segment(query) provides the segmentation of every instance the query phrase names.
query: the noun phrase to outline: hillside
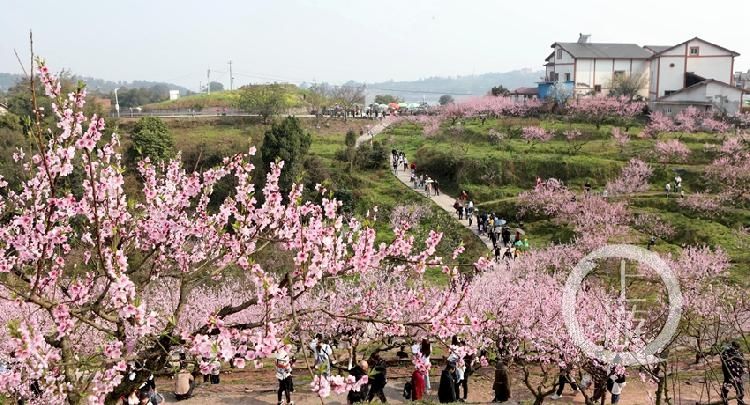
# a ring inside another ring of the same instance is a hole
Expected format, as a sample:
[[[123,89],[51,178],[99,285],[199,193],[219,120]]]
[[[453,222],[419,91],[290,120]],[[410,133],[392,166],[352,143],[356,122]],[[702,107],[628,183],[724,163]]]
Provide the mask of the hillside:
[[[181,94],[187,94],[191,91],[184,87],[175,84],[155,81],[140,80],[130,81],[115,81],[85,76],[72,75],[73,80],[80,80],[85,82],[90,90],[95,90],[104,93],[110,93],[116,88],[128,88],[132,89],[141,88],[150,88],[156,86],[164,86],[174,90],[179,90]],[[0,73],[0,91],[5,91],[15,85],[19,80],[23,79],[23,74],[5,73]]]
[[[368,102],[378,94],[390,94],[403,99],[408,102],[418,102],[424,99],[428,102],[435,103],[442,94],[452,94],[457,99],[465,98],[469,96],[486,94],[491,88],[500,85],[510,89],[535,86],[535,82],[544,75],[542,71],[534,71],[530,69],[522,69],[503,73],[486,73],[482,74],[451,77],[432,77],[411,81],[390,81],[375,83],[367,83]]]

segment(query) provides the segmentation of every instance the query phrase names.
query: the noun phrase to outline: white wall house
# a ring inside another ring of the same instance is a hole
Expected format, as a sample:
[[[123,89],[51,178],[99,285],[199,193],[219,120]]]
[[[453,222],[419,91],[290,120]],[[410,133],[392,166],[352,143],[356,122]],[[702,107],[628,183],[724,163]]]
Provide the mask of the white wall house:
[[[669,115],[673,115],[686,108],[692,106],[704,111],[717,111],[729,115],[733,115],[739,112],[741,98],[744,92],[743,90],[720,81],[709,79],[697,83],[660,98],[656,101],[652,103],[652,109],[661,111]]]
[[[540,83],[540,89],[551,83],[568,82],[573,85],[574,95],[607,94],[613,78],[619,75],[642,75],[645,87],[638,93],[648,100],[650,108],[672,114],[690,105],[706,110],[714,110],[731,115],[740,109],[744,91],[735,86],[734,61],[738,53],[696,37],[673,46],[624,44],[590,43],[587,35],[580,35],[578,43],[555,42],[551,47],[555,50],[547,57],[545,81]]]
[[[734,80],[734,60],[738,53],[708,42],[696,37],[677,45],[662,50],[652,56],[651,69],[651,82],[649,94],[650,99],[657,99],[684,88],[692,84],[688,82],[686,76],[690,73],[706,79],[712,79],[732,85]]]
[[[3,115],[8,112],[8,108],[5,104],[1,103],[0,104],[0,115]]]
[[[615,77],[636,75],[645,77],[647,83],[649,72],[649,60],[652,56],[652,52],[634,44],[590,43],[587,35],[581,35],[578,42],[555,42],[551,47],[555,50],[547,57],[545,81],[553,83],[562,82],[572,82],[574,93],[578,95],[597,94],[607,94]],[[641,92],[643,97],[648,96],[648,87],[644,86]]]

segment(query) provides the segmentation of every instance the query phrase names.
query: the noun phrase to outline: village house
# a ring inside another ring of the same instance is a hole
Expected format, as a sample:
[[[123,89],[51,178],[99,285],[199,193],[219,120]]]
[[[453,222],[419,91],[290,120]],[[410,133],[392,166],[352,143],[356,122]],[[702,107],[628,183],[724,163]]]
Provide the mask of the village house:
[[[647,45],[642,47],[634,44],[591,43],[588,35],[581,34],[577,43],[552,43],[553,52],[547,57],[545,80],[539,83],[540,99],[548,96],[551,88],[568,88],[571,96],[579,97],[609,94],[614,78],[638,75],[641,87],[637,94],[647,100],[651,109],[674,114],[689,106],[731,115],[739,111],[745,91],[735,85],[734,61],[738,53],[696,37],[676,45]]]
[[[647,83],[649,71],[649,62],[653,53],[636,44],[590,43],[590,36],[581,34],[577,42],[556,42],[552,44],[553,52],[547,57],[545,66],[546,74],[545,81],[540,84],[540,97],[544,98],[548,93],[547,88],[552,85],[563,87],[576,96],[603,94],[607,94],[611,87],[613,79],[619,76],[644,76],[644,83]],[[639,93],[645,98],[648,93],[648,87],[644,86]]]
[[[734,86],[734,60],[740,54],[696,37],[682,43],[661,49],[657,49],[651,59],[651,78],[649,86],[649,102],[652,109],[674,114],[688,106],[693,106],[705,110],[713,110],[731,115],[738,113],[744,91]]]

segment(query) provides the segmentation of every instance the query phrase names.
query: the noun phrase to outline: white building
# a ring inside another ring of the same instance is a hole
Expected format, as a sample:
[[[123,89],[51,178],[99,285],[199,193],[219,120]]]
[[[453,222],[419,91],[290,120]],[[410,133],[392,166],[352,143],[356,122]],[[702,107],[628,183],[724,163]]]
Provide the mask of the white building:
[[[696,37],[674,46],[668,46],[624,44],[590,43],[588,35],[580,35],[578,42],[574,43],[555,42],[552,46],[554,52],[547,57],[545,82],[540,83],[540,97],[547,95],[541,88],[550,84],[567,83],[577,96],[586,95],[607,94],[613,79],[621,75],[625,76],[640,75],[643,79],[644,86],[638,94],[648,100],[650,108],[672,114],[690,105],[706,110],[714,110],[731,115],[739,110],[744,92],[735,86],[734,61],[738,53]]]
[[[180,91],[178,90],[169,90],[169,100],[176,100],[180,98]]]
[[[720,81],[710,79],[703,80],[658,99],[652,103],[652,109],[661,111],[671,115],[675,114],[688,106],[692,106],[707,111],[716,111],[730,115],[736,114],[739,110],[741,104],[740,101],[744,92],[743,90]]]
[[[649,72],[649,61],[653,53],[636,44],[591,43],[588,35],[581,34],[578,41],[573,43],[565,42],[555,42],[551,47],[555,50],[546,58],[546,81],[552,83],[569,82],[575,95],[584,95],[607,94],[611,86],[612,79],[618,76],[631,76],[635,75],[644,76],[646,84]],[[645,85],[641,92],[642,97],[647,97],[648,89]]]
[[[696,37],[680,44],[669,47],[658,47],[663,49],[652,56],[651,71],[651,82],[649,92],[649,99],[657,99],[694,84],[689,82],[689,74],[693,74],[703,78],[717,80],[731,85],[734,80],[734,60],[738,53],[708,42]]]
[[[733,115],[740,108],[743,91],[734,87],[734,61],[738,53],[696,37],[682,43],[668,47],[652,47],[655,52],[651,60],[651,78],[649,88],[650,108],[672,114],[690,105],[706,110],[713,110]]]
[[[3,115],[8,112],[8,108],[6,104],[0,103],[0,115]]]

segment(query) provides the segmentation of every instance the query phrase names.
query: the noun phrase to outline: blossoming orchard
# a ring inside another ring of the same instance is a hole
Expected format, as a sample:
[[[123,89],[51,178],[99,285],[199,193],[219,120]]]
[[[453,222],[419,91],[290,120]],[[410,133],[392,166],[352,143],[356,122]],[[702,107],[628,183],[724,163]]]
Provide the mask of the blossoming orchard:
[[[645,103],[612,97],[581,98],[553,108],[537,100],[521,102],[500,96],[479,97],[431,110],[427,115],[390,117],[389,127],[421,126],[420,137],[430,141],[505,117],[522,120],[520,125],[494,128],[493,148],[517,140],[509,154],[550,153],[545,144],[565,142],[556,152],[579,157],[590,147],[612,146],[615,157],[636,151],[603,186],[604,193],[583,192],[559,179],[541,175],[512,198],[520,218],[567,230],[567,237],[554,236],[509,260],[494,260],[490,253],[468,261],[461,243],[451,246],[449,255],[438,252],[445,235],[435,230],[416,232],[433,209],[422,202],[399,205],[385,215],[374,205],[366,216],[344,211],[344,202],[325,185],[280,187],[280,177],[289,163],[279,160],[265,173],[256,173],[255,147],[226,157],[212,167],[200,169],[184,166],[180,156],[163,160],[142,159],[132,167],[125,165],[120,137],[102,116],[84,114],[87,91],[82,84],[68,94],[43,61],[37,61],[36,70],[44,95],[32,90],[33,115],[26,131],[34,150],[17,150],[12,159],[25,175],[15,184],[3,181],[0,193],[0,319],[2,323],[0,394],[8,399],[40,404],[118,403],[152,376],[165,374],[175,350],[193,360],[196,374],[212,375],[219,369],[249,369],[275,376],[281,353],[294,354],[296,386],[320,400],[363,390],[377,377],[372,373],[356,379],[350,367],[321,365],[309,348],[321,339],[346,343],[348,356],[383,353],[425,342],[432,344],[432,355],[409,349],[405,367],[436,378],[445,364],[464,369],[495,369],[495,383],[507,388],[507,395],[540,404],[560,395],[562,376],[579,384],[578,403],[601,403],[611,376],[622,376],[641,387],[649,401],[659,404],[680,402],[680,387],[691,384],[705,403],[718,398],[722,387],[720,351],[727,341],[747,343],[750,309],[743,273],[722,246],[696,242],[656,253],[677,277],[682,297],[681,318],[675,333],[656,354],[661,362],[626,367],[589,357],[563,323],[563,293],[570,271],[589,253],[610,243],[637,244],[645,236],[673,237],[675,228],[648,210],[635,211],[652,192],[652,179],[663,174],[665,165],[685,163],[696,154],[713,156],[702,177],[690,181],[706,185],[678,203],[694,216],[744,208],[750,199],[750,152],[741,115],[735,121],[687,109],[673,118],[653,112],[642,133],[629,133],[643,116]],[[658,335],[669,314],[670,300],[658,275],[646,266],[608,259],[586,278],[577,297],[576,315],[585,339],[613,352],[643,350]],[[713,134],[719,146],[711,152],[691,149],[683,142],[696,132]],[[595,131],[610,124],[603,137],[571,126],[583,120]],[[624,297],[625,288],[646,298],[635,307]],[[541,118],[552,110],[562,116],[560,124],[549,125]],[[128,171],[138,179],[137,193],[125,186]],[[229,193],[217,202],[217,188],[230,184]],[[698,384],[684,376],[689,372],[704,375]],[[40,106],[44,97],[51,101],[51,110]],[[388,229],[375,230],[382,221]],[[387,384],[405,384],[391,378]]]

